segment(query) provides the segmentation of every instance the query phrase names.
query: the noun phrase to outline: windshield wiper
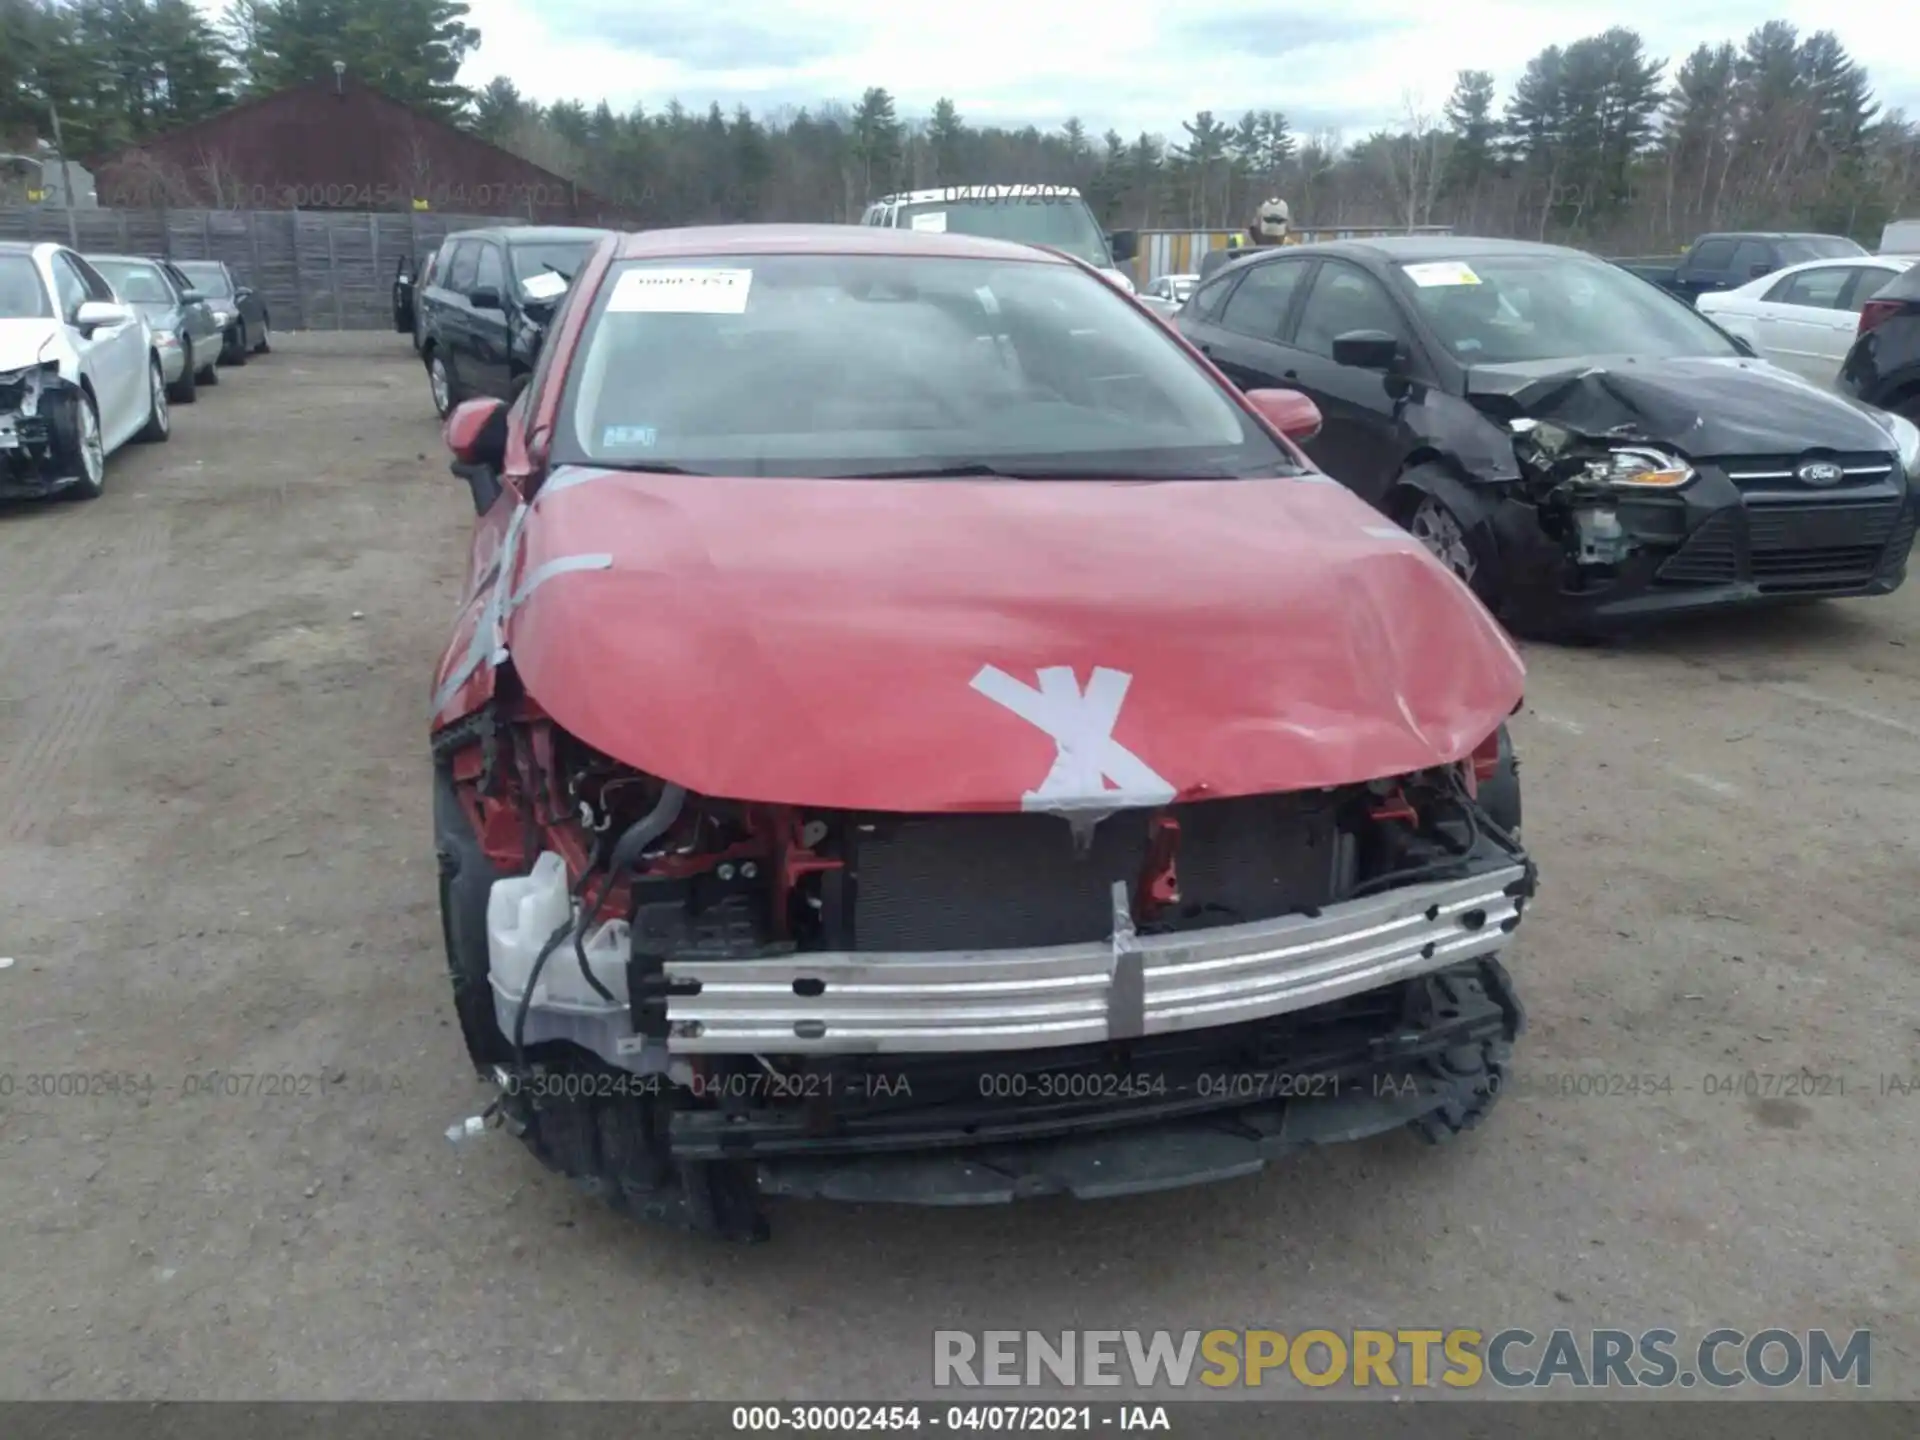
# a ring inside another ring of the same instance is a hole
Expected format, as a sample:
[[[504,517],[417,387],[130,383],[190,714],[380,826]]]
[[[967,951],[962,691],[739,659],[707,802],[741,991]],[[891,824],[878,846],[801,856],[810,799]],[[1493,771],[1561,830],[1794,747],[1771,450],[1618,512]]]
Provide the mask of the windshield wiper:
[[[713,472],[694,470],[668,463],[624,462],[597,460],[590,463],[596,468],[627,473],[662,474],[671,475],[712,475]]]

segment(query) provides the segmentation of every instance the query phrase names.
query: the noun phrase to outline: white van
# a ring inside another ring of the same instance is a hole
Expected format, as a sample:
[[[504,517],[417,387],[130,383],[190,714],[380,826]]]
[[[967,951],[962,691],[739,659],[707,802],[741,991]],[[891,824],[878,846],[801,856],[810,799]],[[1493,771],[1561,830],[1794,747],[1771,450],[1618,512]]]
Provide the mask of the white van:
[[[1920,254],[1920,217],[1890,222],[1884,229],[1878,248],[1879,253],[1885,255],[1897,255]]]
[[[925,231],[961,233],[1053,247],[1097,267],[1129,293],[1135,290],[1132,280],[1117,266],[1137,254],[1137,236],[1132,232],[1105,233],[1079,192],[1071,187],[1031,184],[961,185],[890,195],[870,204],[859,223]]]

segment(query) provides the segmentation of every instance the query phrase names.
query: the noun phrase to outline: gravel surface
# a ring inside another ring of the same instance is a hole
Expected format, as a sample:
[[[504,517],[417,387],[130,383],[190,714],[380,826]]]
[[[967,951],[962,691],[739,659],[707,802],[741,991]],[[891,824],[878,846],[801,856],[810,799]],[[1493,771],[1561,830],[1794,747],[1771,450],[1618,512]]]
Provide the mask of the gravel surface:
[[[731,1248],[625,1222],[578,1195],[498,1133],[455,1147],[442,1132],[484,1103],[451,1018],[436,911],[426,752],[427,690],[464,567],[471,508],[442,456],[424,380],[399,335],[292,336],[177,415],[173,441],[116,456],[103,500],[0,510],[0,957],[0,1348],[0,1395],[61,1398],[930,1396],[933,1328],[1467,1326],[1871,1327],[1877,1395],[1914,1395],[1920,1288],[1914,1197],[1920,1186],[1920,584],[1889,598],[1690,624],[1620,649],[1529,648],[1529,706],[1514,724],[1543,893],[1508,958],[1530,1012],[1515,1088],[1480,1132],[1438,1151],[1400,1136],[1306,1156],[1239,1183],[1130,1200],[951,1212],[782,1206],[769,1246]]]

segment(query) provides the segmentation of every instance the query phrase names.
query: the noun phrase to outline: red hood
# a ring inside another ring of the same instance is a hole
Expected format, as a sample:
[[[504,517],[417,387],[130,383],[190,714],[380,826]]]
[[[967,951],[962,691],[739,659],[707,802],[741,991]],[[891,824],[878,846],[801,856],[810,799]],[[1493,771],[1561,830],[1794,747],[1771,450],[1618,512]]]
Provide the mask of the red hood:
[[[1181,798],[1296,790],[1397,774],[1466,757],[1519,702],[1525,673],[1517,654],[1481,605],[1418,546],[1341,487],[1326,481],[1161,482],[875,481],[703,478],[560,471],[532,506],[517,583],[562,556],[611,555],[611,566],[552,572],[508,618],[507,641],[524,688],[569,732],[611,756],[706,795],[824,807],[914,812],[1011,809],[1060,808]]]

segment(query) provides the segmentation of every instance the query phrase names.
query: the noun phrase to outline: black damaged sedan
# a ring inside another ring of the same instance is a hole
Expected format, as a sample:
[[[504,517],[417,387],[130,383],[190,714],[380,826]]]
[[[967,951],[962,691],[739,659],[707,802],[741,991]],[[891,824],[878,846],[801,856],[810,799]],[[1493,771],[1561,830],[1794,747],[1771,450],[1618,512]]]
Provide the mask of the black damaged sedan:
[[[1827,392],[1758,359],[1692,308],[1619,268],[1574,249],[1470,237],[1400,237],[1291,247],[1235,262],[1196,290],[1175,323],[1241,389],[1296,388],[1317,401],[1323,427],[1304,447],[1325,470],[1415,534],[1517,631],[1542,634],[1596,631],[1678,611],[1891,592],[1903,582],[1920,502],[1920,431],[1910,422]]]

